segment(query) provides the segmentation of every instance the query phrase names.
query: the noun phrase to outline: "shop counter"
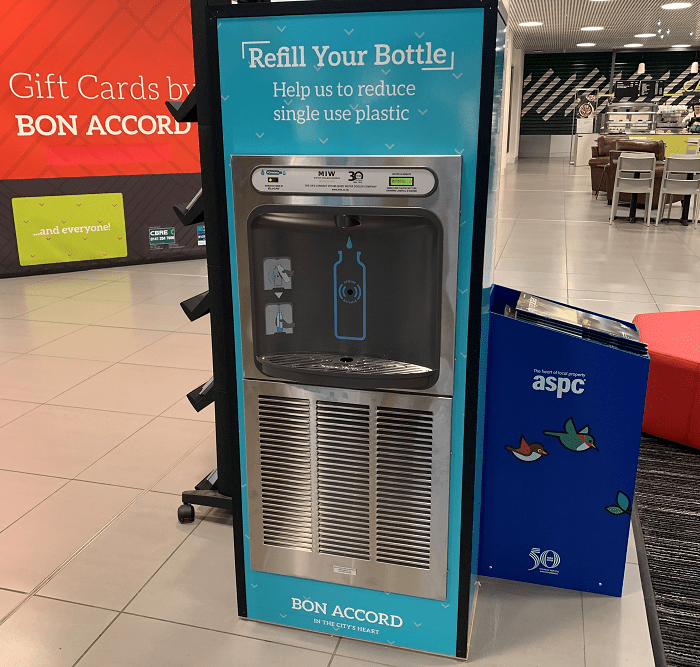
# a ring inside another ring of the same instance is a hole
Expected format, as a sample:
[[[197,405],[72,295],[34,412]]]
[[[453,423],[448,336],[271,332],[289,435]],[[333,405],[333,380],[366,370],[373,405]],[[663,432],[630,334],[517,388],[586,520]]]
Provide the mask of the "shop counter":
[[[638,135],[631,135],[629,139],[645,140],[654,141],[663,140],[666,145],[665,155],[668,156],[674,154],[686,154],[688,138],[698,138],[700,135],[675,133],[677,134],[657,132],[648,134]]]

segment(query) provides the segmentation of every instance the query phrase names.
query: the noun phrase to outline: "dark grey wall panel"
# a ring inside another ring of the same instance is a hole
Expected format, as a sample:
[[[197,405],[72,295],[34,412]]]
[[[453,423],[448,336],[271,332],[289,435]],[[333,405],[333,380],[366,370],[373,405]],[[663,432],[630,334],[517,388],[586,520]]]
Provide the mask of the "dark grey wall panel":
[[[609,84],[612,62],[612,52],[594,52],[582,54],[526,54],[524,61],[524,78],[521,135],[571,135],[575,93],[578,88],[596,88],[605,93]]]
[[[199,189],[201,182],[199,174],[152,175],[14,180],[0,180],[0,277],[38,274],[90,269],[155,261],[202,258],[206,256],[206,247],[197,245],[197,225],[186,227],[181,225],[172,209],[173,204],[189,201]],[[28,197],[85,194],[114,193],[123,193],[126,225],[128,255],[124,258],[63,263],[26,267],[21,267],[19,263],[11,199],[17,197]],[[152,250],[149,243],[148,228],[155,226],[175,226],[177,244],[183,247]]]

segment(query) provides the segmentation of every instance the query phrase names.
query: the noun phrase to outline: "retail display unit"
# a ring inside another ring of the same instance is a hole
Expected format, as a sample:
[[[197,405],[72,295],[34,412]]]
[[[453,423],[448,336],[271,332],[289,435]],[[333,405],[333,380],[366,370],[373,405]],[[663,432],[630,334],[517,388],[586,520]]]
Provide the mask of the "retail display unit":
[[[217,441],[230,447],[238,615],[252,619],[465,658],[476,589],[486,341],[482,305],[491,281],[498,165],[505,12],[491,1],[385,2],[314,2],[213,6],[193,0],[193,22],[204,215],[207,225]]]
[[[611,103],[606,110],[604,133],[611,134],[618,133],[625,134],[636,133],[648,134],[656,132],[657,116],[657,105],[650,103]]]

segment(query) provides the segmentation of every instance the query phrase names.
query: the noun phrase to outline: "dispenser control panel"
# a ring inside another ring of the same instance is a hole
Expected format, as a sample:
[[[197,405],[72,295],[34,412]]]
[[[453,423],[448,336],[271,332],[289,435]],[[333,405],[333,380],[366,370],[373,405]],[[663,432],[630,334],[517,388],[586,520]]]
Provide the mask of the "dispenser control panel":
[[[315,167],[275,166],[261,166],[252,171],[251,179],[253,187],[260,193],[272,194],[327,195],[384,196],[398,195],[403,196],[426,197],[433,193],[437,186],[436,176],[430,169],[417,167],[367,167],[348,165],[334,167],[326,166]]]

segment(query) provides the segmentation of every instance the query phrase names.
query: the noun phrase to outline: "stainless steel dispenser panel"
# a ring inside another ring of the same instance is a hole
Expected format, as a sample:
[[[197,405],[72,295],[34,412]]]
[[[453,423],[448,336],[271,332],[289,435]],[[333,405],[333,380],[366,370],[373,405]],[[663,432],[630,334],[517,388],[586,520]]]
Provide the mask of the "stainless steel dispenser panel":
[[[369,211],[375,216],[401,209],[409,215],[419,216],[426,211],[442,224],[442,266],[439,353],[439,377],[430,388],[406,388],[402,391],[441,396],[452,396],[454,379],[455,330],[461,185],[461,156],[231,156],[234,214],[244,378],[265,380],[270,378],[256,367],[253,334],[250,265],[250,222],[258,215],[269,210],[332,211],[345,207]],[[293,338],[294,314],[289,305],[282,307],[285,291],[290,286],[283,278],[294,278],[287,274],[283,257],[272,259],[283,268],[271,277],[279,286],[271,286],[281,293],[279,307],[266,314],[266,326]],[[305,355],[297,359],[292,357],[263,359],[263,365],[295,365],[333,363]],[[418,374],[431,370],[409,364],[404,368],[386,368],[385,372]],[[363,361],[365,373],[375,372],[380,359],[371,353]],[[279,186],[288,168],[290,172],[289,191],[299,190],[300,194],[293,194]],[[349,174],[361,173],[368,187],[363,190]],[[346,177],[341,184],[336,180],[339,171]],[[325,173],[317,182],[312,171]],[[278,183],[266,183],[268,179],[278,178]],[[380,376],[374,388],[382,388]]]
[[[450,398],[291,385],[286,383],[244,380],[245,423],[251,566],[255,570],[441,600],[446,594],[451,408]]]

